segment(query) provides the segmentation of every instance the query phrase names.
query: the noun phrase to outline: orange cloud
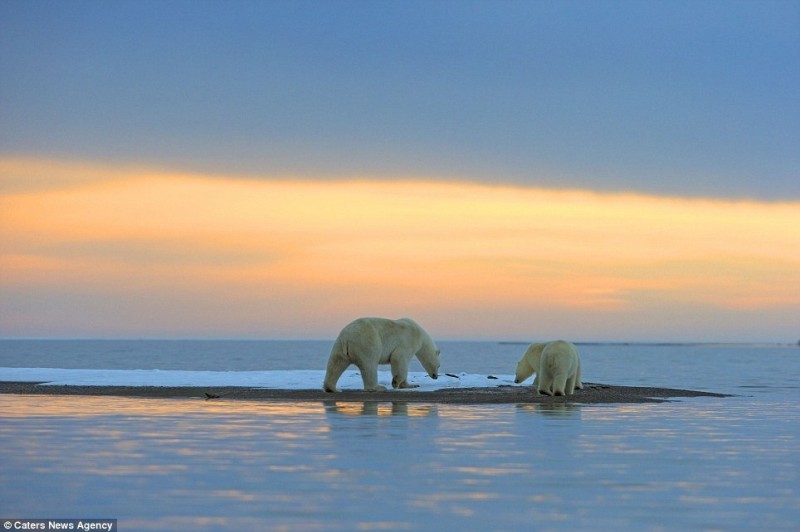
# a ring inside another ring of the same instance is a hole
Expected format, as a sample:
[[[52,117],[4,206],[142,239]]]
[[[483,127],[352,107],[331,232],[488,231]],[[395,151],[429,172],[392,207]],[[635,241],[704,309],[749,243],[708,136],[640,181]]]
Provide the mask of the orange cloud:
[[[104,168],[0,160],[0,182],[14,184],[0,187],[0,246],[0,289],[24,298],[28,292],[45,301],[48,290],[73,286],[73,291],[152,299],[192,294],[191,301],[225,302],[235,324],[237,301],[244,313],[259,307],[267,320],[280,316],[336,316],[339,322],[358,313],[435,314],[464,308],[570,312],[625,313],[667,301],[729,309],[788,308],[797,313],[800,297],[800,203],[766,203],[656,197],[439,182],[347,180],[323,181],[284,179],[254,180],[150,172]],[[38,175],[36,187],[21,186],[20,175]],[[54,172],[58,186],[47,187],[47,172]],[[241,316],[239,322],[253,323],[253,318]]]

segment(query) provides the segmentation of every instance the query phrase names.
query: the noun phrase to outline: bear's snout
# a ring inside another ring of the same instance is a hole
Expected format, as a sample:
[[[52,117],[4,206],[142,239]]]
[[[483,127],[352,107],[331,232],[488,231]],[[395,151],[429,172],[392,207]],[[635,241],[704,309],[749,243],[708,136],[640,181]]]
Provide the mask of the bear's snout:
[[[435,380],[438,379],[438,373],[433,373],[429,376],[431,376],[431,378]]]

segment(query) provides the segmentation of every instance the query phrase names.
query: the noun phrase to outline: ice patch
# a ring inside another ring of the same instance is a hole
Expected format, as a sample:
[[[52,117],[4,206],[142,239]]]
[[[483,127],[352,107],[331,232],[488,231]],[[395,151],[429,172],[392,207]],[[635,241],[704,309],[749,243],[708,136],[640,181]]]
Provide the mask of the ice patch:
[[[195,387],[202,388],[225,387],[240,387],[296,390],[321,389],[325,371],[319,370],[224,371],[149,370],[73,369],[45,368],[0,368],[0,381],[11,382],[40,382],[46,385],[93,386],[114,386]],[[441,374],[436,381],[423,372],[409,372],[408,383],[420,385],[417,391],[430,391],[449,388],[496,387],[502,385],[514,385],[514,375]],[[339,380],[338,387],[343,390],[361,390],[363,386],[359,371],[353,369],[345,372]],[[379,383],[390,389],[392,377],[390,371],[378,371]]]

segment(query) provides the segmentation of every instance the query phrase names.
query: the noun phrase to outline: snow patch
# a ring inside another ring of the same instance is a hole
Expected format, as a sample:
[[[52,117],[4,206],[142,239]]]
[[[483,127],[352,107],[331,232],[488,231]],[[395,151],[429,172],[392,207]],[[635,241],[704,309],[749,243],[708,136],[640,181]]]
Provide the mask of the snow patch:
[[[47,385],[90,386],[113,386],[196,387],[200,388],[231,387],[262,388],[294,390],[321,389],[324,376],[323,370],[220,371],[150,370],[72,369],[45,368],[0,368],[0,381],[11,382],[40,382]],[[514,385],[514,375],[441,374],[436,381],[423,372],[409,372],[408,383],[420,385],[415,391],[429,391],[450,388],[496,387],[502,385]],[[343,390],[361,390],[363,386],[359,370],[347,370],[339,380],[338,387]],[[390,389],[392,377],[390,371],[378,371],[379,383]]]

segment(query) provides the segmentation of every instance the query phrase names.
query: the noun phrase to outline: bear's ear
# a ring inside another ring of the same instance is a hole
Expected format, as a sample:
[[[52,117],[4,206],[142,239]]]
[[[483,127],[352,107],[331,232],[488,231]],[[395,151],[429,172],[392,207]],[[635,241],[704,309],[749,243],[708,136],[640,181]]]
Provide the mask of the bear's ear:
[[[438,348],[436,351],[436,355],[438,356],[440,355],[440,351]]]

